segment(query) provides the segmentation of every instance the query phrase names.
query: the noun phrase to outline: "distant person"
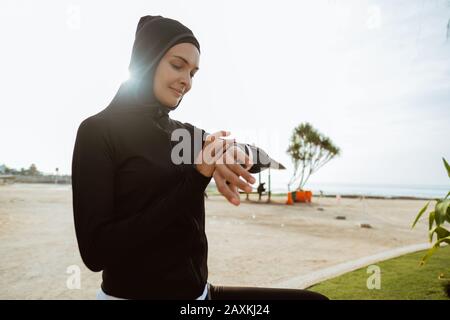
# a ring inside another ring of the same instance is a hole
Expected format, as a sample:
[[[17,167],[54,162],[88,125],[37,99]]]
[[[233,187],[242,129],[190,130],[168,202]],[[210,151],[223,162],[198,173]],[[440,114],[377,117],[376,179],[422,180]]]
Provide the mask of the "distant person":
[[[257,189],[257,191],[259,195],[259,200],[261,200],[262,194],[267,190],[264,188],[264,184],[266,183],[262,182],[264,183],[260,183]]]
[[[255,182],[250,173],[237,163],[206,162],[201,156],[199,163],[173,163],[172,153],[174,145],[171,136],[175,129],[185,129],[193,135],[200,132],[202,138],[204,131],[190,124],[171,119],[169,113],[178,107],[182,99],[192,88],[193,78],[199,67],[200,46],[192,31],[178,21],[160,16],[144,16],[139,21],[129,67],[131,78],[122,84],[110,104],[100,112],[84,120],[78,128],[72,162],[72,181],[75,230],[82,259],[88,268],[95,272],[103,271],[101,288],[97,294],[100,299],[325,299],[322,295],[304,290],[217,286],[208,282],[208,248],[205,230],[205,213],[204,192],[213,175],[217,182],[223,183],[223,178],[231,182],[229,189],[221,189],[226,196],[252,187],[246,182]],[[225,132],[218,132],[202,139],[201,150],[213,145],[222,147],[219,160],[227,155],[228,150],[233,150],[233,145],[220,138]],[[225,94],[227,88],[221,88]]]

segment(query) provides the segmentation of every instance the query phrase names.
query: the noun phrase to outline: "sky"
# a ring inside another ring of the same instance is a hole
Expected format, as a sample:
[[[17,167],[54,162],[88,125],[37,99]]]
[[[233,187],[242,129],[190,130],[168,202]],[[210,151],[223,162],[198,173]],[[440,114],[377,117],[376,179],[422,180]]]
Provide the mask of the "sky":
[[[442,164],[442,157],[450,158],[450,37],[449,33],[450,5],[449,0],[363,1],[318,0],[310,1],[202,1],[45,1],[1,0],[0,5],[0,36],[2,43],[0,83],[3,90],[0,96],[0,162],[14,168],[28,168],[32,162],[42,172],[70,174],[72,153],[77,129],[81,121],[105,108],[126,76],[137,22],[142,15],[161,15],[179,20],[193,31],[201,45],[200,69],[194,79],[192,90],[185,96],[178,109],[170,114],[172,118],[193,124],[208,131],[229,130],[238,141],[257,144],[288,169],[283,171],[271,171],[274,184],[285,184],[293,173],[293,165],[286,151],[293,129],[301,123],[308,122],[331,139],[343,151],[340,156],[332,160],[310,178],[313,183],[387,184],[400,185],[448,185],[448,178]]]

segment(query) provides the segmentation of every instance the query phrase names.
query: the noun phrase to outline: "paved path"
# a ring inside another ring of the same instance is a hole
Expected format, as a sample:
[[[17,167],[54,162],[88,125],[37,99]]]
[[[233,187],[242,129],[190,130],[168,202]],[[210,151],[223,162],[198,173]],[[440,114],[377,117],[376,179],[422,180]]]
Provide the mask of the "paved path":
[[[313,285],[338,276],[364,267],[382,261],[394,258],[406,254],[428,249],[430,247],[430,243],[422,243],[398,248],[386,251],[380,253],[355,260],[339,264],[305,275],[296,277],[280,282],[274,284],[273,287],[284,288],[295,288],[304,289]]]

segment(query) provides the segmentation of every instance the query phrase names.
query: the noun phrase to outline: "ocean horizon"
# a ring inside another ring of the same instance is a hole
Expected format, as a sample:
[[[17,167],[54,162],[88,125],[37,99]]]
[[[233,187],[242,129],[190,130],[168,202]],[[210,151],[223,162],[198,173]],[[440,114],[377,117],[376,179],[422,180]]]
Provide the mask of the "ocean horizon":
[[[370,196],[393,197],[407,197],[430,198],[441,198],[446,196],[450,189],[450,185],[409,185],[377,184],[364,184],[342,183],[308,183],[305,187],[306,190],[311,190],[316,196],[322,191],[324,195],[351,195]],[[283,185],[272,183],[272,193],[287,192],[287,184]],[[267,182],[265,186],[267,189]]]
[[[445,197],[450,190],[450,185],[409,185],[401,184],[397,185],[391,184],[366,184],[344,183],[307,183],[304,190],[311,190],[315,196],[318,196],[322,190],[324,195],[339,195],[343,196],[348,195],[371,196],[387,197],[404,197],[427,198],[433,199]],[[272,193],[285,193],[288,191],[287,184],[288,183],[282,184],[272,181],[271,185]],[[262,181],[265,182],[264,188],[268,189],[267,179]],[[254,192],[258,186],[258,181],[253,186]],[[212,179],[210,185],[214,186],[215,184]]]

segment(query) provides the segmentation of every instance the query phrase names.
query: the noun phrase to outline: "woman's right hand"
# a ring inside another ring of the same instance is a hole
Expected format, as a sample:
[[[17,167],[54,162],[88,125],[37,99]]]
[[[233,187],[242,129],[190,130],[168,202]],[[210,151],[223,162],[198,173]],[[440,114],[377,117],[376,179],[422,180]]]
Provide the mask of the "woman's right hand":
[[[256,181],[255,178],[247,171],[251,169],[253,163],[252,154],[248,152],[248,154],[237,145],[234,145],[227,149],[224,155],[216,163],[216,169],[213,175],[218,191],[231,203],[237,206],[240,204],[240,200],[239,189],[243,190],[244,192],[249,193],[252,191],[252,187],[239,177],[241,176],[248,182],[253,185]],[[241,166],[245,163],[245,167]],[[221,159],[226,158],[225,161]]]
[[[196,169],[202,174],[207,177],[212,177],[216,169],[230,184],[250,193],[253,188],[243,180],[238,177],[242,176],[247,181],[252,184],[256,181],[247,170],[251,167],[253,161],[244,152],[234,145],[235,141],[234,139],[221,139],[221,137],[227,136],[231,133],[223,130],[222,131],[216,132],[206,137],[204,147],[197,157],[196,162]],[[245,164],[247,169],[243,168],[241,164]]]
[[[222,130],[207,136],[202,150],[197,156],[195,161],[195,165],[198,171],[203,175],[207,177],[211,177],[215,170],[215,165],[217,161],[228,147],[233,144],[234,141],[229,139],[220,139],[220,137],[228,136],[230,132]]]

